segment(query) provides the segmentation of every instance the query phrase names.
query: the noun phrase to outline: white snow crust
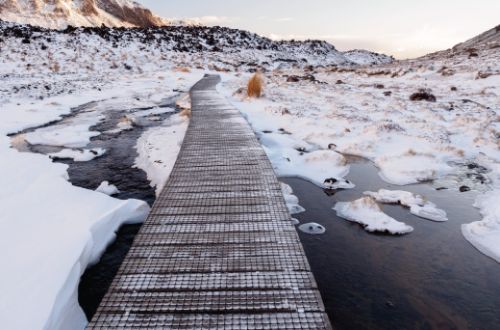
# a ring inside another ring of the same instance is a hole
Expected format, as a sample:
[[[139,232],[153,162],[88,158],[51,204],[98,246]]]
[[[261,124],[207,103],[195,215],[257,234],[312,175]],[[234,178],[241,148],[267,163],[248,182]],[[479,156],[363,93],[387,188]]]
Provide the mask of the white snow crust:
[[[338,216],[350,221],[358,223],[363,226],[366,231],[371,232],[380,232],[394,234],[406,234],[413,231],[414,228],[402,222],[396,220],[382,212],[380,208],[373,198],[369,197],[364,197],[351,202],[337,202],[333,209],[337,212]]]

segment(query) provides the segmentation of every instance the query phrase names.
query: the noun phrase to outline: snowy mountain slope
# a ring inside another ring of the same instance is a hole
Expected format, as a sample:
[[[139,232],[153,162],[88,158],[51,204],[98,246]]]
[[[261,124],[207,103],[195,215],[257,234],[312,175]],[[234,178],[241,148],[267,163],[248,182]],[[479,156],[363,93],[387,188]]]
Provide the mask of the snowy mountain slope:
[[[460,65],[458,64],[466,59],[488,57],[492,54],[500,53],[500,25],[496,26],[496,27],[478,35],[470,39],[456,45],[452,48],[428,54],[415,60],[418,61],[450,59],[454,59],[455,64]]]
[[[470,48],[500,48],[500,24],[495,27],[479,35],[468,40],[453,47],[453,50],[457,51],[460,50],[464,50]]]
[[[78,26],[100,26],[103,24],[114,27],[123,26],[127,27],[134,26],[160,26],[168,23],[138,3],[127,0],[0,0],[0,19],[14,22],[23,23],[52,28],[64,28],[69,25]]]
[[[40,48],[53,48],[49,45],[54,39],[67,44],[71,44],[71,48],[78,48],[85,52],[86,48],[91,53],[95,53],[94,46],[99,43],[116,48],[138,47],[141,53],[148,54],[171,51],[194,53],[209,53],[219,58],[218,65],[225,63],[232,66],[254,70],[258,67],[264,70],[293,66],[302,67],[309,65],[339,65],[344,66],[389,63],[395,60],[390,56],[363,51],[341,52],[336,50],[334,46],[324,41],[313,40],[299,41],[290,40],[276,41],[245,31],[221,27],[185,26],[165,26],[161,27],[120,29],[104,28],[68,28],[64,30],[49,30],[41,28],[4,22],[0,22],[0,37],[13,42],[22,42],[26,48],[34,48],[33,52],[39,52]],[[26,46],[32,42],[40,46]],[[140,55],[135,50],[134,55]],[[228,57],[228,52],[234,56]],[[43,51],[40,57],[44,58]]]

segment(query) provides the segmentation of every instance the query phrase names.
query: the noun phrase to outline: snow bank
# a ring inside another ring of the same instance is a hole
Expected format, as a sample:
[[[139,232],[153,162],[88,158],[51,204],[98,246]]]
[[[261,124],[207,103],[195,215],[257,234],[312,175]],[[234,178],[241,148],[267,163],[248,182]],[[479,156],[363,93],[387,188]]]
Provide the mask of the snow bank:
[[[135,166],[145,171],[152,186],[156,188],[156,195],[160,194],[174,166],[184,138],[188,125],[189,121],[187,116],[183,116],[179,114],[174,114],[165,120],[163,125],[149,129],[138,139],[136,147],[138,154],[135,162]]]
[[[262,101],[234,100],[231,101],[241,111],[258,136],[278,176],[283,177],[298,177],[314,183],[318,186],[332,189],[345,188],[353,188],[354,184],[342,178],[349,173],[349,167],[342,155],[332,150],[319,149],[316,145],[304,141],[299,134],[290,129],[290,123],[294,121],[294,117],[266,112],[266,103]],[[324,181],[333,179],[335,180],[335,185],[329,185]],[[220,89],[222,93],[228,93],[224,89]]]
[[[281,187],[287,208],[292,215],[300,213],[305,212],[305,208],[304,208],[300,205],[299,204],[299,200],[293,193],[293,189],[289,185],[282,182],[280,182]]]
[[[381,189],[377,192],[364,192],[364,194],[373,198],[378,202],[393,204],[400,204],[409,208],[410,208],[410,213],[422,218],[438,222],[448,221],[446,211],[437,208],[437,206],[433,203],[424,199],[424,197],[406,191]]]
[[[500,188],[481,195],[477,198],[474,206],[480,209],[483,219],[469,224],[462,225],[462,232],[465,238],[480,251],[500,263]]]
[[[375,162],[380,169],[380,175],[384,181],[399,185],[403,185],[433,180],[444,176],[452,171],[452,169],[446,162],[440,161],[434,157],[418,155],[406,155],[404,156],[375,158]]]
[[[72,186],[67,180],[67,166],[52,163],[48,157],[36,154],[21,153],[9,148],[9,140],[4,135],[0,140],[0,184],[2,188],[0,192],[0,224],[2,228],[0,243],[0,261],[2,268],[0,315],[2,326],[7,329],[72,329],[83,328],[87,321],[77,301],[77,289],[80,276],[89,264],[96,262],[106,247],[114,238],[114,232],[124,223],[140,222],[145,218],[149,210],[147,204],[141,201],[133,200],[122,201],[88,190]],[[29,317],[22,317],[19,311],[28,311]]]
[[[364,226],[365,230],[369,232],[387,232],[391,234],[405,234],[413,231],[412,227],[396,220],[382,212],[380,208],[373,198],[369,197],[363,197],[363,198],[350,202],[337,202],[333,209],[337,212],[338,216],[350,221],[356,222]]]

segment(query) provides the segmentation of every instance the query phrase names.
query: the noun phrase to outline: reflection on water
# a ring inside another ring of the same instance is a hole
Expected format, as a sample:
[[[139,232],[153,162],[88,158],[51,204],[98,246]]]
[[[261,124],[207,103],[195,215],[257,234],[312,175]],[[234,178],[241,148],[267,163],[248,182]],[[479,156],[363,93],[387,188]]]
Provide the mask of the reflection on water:
[[[498,329],[500,322],[500,265],[482,254],[466,241],[461,234],[460,225],[481,219],[478,211],[472,207],[476,195],[472,192],[462,193],[450,190],[436,190],[426,184],[413,185],[401,187],[386,183],[379,178],[376,168],[370,163],[358,160],[351,167],[349,179],[356,183],[356,189],[341,191],[329,196],[320,188],[301,179],[289,178],[282,180],[290,185],[307,211],[296,216],[302,223],[314,221],[326,227],[326,234],[315,236],[299,233],[334,327],[339,329]],[[408,210],[396,205],[382,205],[383,210],[389,215],[414,227],[414,232],[404,236],[377,235],[368,233],[359,225],[339,218],[331,208],[338,201],[350,201],[361,197],[364,190],[376,191],[381,188],[405,190],[421,194],[448,212],[449,222],[437,223],[412,216]]]

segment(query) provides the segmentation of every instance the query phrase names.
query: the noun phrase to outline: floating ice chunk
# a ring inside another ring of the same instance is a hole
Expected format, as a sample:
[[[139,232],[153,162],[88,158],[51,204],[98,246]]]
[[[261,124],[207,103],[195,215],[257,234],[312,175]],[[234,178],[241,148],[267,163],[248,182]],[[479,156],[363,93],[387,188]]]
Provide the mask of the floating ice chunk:
[[[426,202],[423,206],[418,205],[414,205],[410,206],[410,213],[419,217],[430,220],[438,222],[444,222],[448,220],[447,215],[445,211],[437,208],[435,204],[430,202]]]
[[[337,213],[338,216],[350,221],[356,222],[364,226],[366,231],[373,232],[387,232],[391,234],[405,234],[413,231],[413,227],[410,226],[398,221],[383,213],[378,205],[372,197],[364,197],[351,202],[338,202],[333,208]]]
[[[110,185],[108,181],[103,181],[95,191],[100,192],[102,193],[111,196],[120,193],[120,192],[116,186],[111,184]]]
[[[295,215],[293,214],[297,214],[307,211],[301,205],[295,204],[287,204],[288,209],[290,213],[290,214]]]
[[[436,207],[434,203],[427,201],[420,195],[405,191],[380,189],[378,192],[364,192],[364,194],[373,198],[377,201],[383,203],[396,204],[400,204],[406,207],[410,208],[410,213],[419,217],[430,220],[439,222],[443,222],[448,220],[446,212]]]
[[[282,182],[280,182],[281,188],[286,204],[287,207],[291,215],[300,213],[305,212],[305,208],[299,205],[299,200],[294,194],[293,196],[293,191],[291,187],[288,185]]]
[[[72,159],[76,162],[84,162],[92,160],[105,154],[106,150],[102,148],[95,148],[93,149],[76,150],[74,149],[64,149],[56,153],[49,154],[49,157],[53,159]]]
[[[355,184],[354,184],[348,180],[344,179],[330,178],[324,181],[323,186],[326,189],[350,189],[355,188]]]
[[[302,224],[299,228],[302,232],[309,234],[314,235],[324,234],[326,231],[326,229],[321,225],[313,222],[311,223]]]
[[[381,189],[377,192],[373,192],[367,191],[363,193],[366,195],[372,197],[378,202],[384,203],[395,204],[399,204],[410,207],[410,206],[415,204],[420,205],[424,204],[424,200],[422,196],[414,194],[410,192],[398,190],[391,190]]]

